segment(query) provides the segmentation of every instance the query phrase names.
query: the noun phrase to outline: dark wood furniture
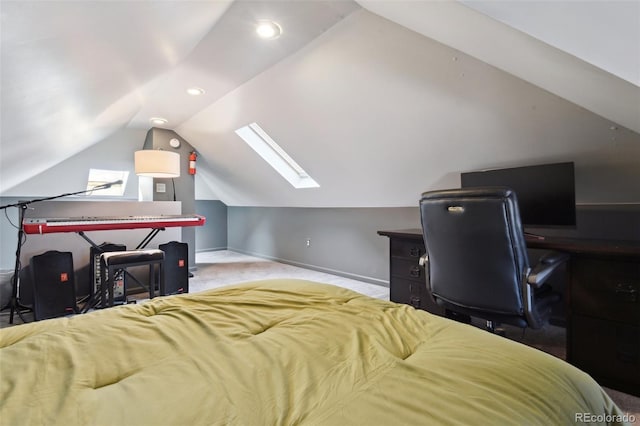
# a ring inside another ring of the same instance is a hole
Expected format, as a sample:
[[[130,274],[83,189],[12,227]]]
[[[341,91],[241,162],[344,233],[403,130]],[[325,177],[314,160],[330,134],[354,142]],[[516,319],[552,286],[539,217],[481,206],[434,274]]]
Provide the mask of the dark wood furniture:
[[[564,251],[571,255],[567,271],[567,286],[565,290],[567,341],[567,359],[570,363],[587,372],[603,385],[629,393],[640,396],[640,242],[578,239],[526,236],[528,248]],[[420,228],[395,231],[378,231],[378,235],[387,236],[390,240],[390,297],[392,301],[408,304],[442,316],[444,310],[435,304],[428,293],[423,270],[418,265],[418,258],[426,252]]]
[[[420,309],[444,316],[444,309],[436,304],[427,292],[425,270],[418,265],[419,257],[426,253],[421,230],[410,229],[397,231],[378,231],[379,235],[389,236],[390,242],[390,300],[395,302],[408,304]]]

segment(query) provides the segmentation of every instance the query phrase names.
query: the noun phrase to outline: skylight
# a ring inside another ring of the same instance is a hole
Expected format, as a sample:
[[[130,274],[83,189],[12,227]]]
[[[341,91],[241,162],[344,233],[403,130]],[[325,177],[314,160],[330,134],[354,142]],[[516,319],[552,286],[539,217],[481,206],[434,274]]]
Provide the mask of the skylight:
[[[315,188],[321,186],[316,182],[264,131],[257,123],[252,123],[235,131],[241,138],[295,188]]]
[[[117,183],[108,188],[98,190],[89,192],[88,195],[93,196],[123,196],[124,194],[129,173],[128,171],[119,171],[95,169],[89,169],[89,175],[87,185],[87,190],[89,191],[98,186],[112,182],[121,181],[121,183]]]

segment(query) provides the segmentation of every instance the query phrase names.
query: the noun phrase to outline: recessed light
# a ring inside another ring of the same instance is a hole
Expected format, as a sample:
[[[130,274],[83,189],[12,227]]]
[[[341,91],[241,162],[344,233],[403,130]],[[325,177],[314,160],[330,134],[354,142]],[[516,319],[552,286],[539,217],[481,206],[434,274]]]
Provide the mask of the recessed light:
[[[198,87],[191,87],[186,90],[188,94],[194,96],[198,96],[204,94],[205,92],[204,90]]]
[[[256,28],[256,32],[258,36],[264,39],[268,39],[270,40],[278,38],[282,33],[282,29],[279,24],[273,21],[266,20],[262,20],[258,22]]]
[[[168,122],[168,120],[164,118],[160,117],[152,117],[151,119],[150,117],[150,122],[154,124],[160,125],[167,124]]]

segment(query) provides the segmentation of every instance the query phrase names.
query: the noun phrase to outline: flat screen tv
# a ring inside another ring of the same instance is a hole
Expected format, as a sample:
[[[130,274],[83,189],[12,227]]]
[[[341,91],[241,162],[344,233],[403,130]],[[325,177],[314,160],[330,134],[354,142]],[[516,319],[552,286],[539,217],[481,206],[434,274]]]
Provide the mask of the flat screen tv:
[[[511,188],[516,192],[522,224],[526,227],[576,227],[576,221],[574,163],[570,162],[558,163],[470,172],[461,174],[461,184],[462,188],[489,186],[502,186]]]

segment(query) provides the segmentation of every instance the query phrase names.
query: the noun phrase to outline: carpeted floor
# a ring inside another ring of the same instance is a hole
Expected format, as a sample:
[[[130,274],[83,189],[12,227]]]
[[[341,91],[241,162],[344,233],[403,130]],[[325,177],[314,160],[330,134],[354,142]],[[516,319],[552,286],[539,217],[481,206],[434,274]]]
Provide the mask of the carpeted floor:
[[[327,283],[344,287],[372,297],[389,300],[389,289],[385,287],[306,269],[224,250],[220,251],[198,253],[196,257],[197,269],[189,282],[191,293],[247,281],[275,278],[296,278]],[[506,328],[506,337],[536,348],[565,360],[566,351],[565,347],[566,335],[563,328],[550,325],[540,330],[529,330],[523,331],[516,328]],[[640,425],[640,398],[610,389],[603,388],[623,411],[635,416],[635,425]],[[8,327],[8,312],[4,311],[0,317],[0,327]],[[26,320],[32,320],[32,315],[26,314]],[[21,323],[20,319],[15,319],[16,324]]]

